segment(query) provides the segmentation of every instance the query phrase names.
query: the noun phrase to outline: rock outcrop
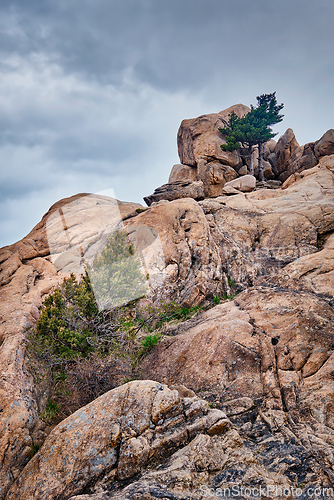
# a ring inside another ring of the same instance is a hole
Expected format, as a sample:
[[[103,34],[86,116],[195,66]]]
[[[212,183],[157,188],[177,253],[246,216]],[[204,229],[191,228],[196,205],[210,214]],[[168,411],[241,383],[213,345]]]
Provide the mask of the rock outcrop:
[[[227,123],[229,114],[234,111],[240,118],[250,111],[246,106],[238,104],[218,113],[203,115],[194,119],[183,120],[178,132],[178,150],[181,164],[173,166],[168,183],[156,189],[153,194],[144,198],[148,206],[153,202],[157,202],[164,199],[169,201],[181,198],[190,197],[199,200],[203,198],[215,198],[224,194],[224,186],[235,180],[238,184],[237,178],[247,175],[249,170],[250,160],[248,151],[242,148],[238,151],[232,152],[222,151],[221,146],[226,140],[219,130]],[[289,127],[277,143],[272,139],[266,143],[263,164],[263,174],[265,180],[275,180],[284,183],[293,173],[300,173],[317,165],[321,157],[328,156],[334,153],[334,132],[331,128],[317,141],[300,147],[293,132]],[[254,176],[259,179],[258,156],[258,147],[253,147],[253,155]],[[260,183],[259,187],[268,187]]]
[[[136,209],[142,205],[131,203],[115,203],[114,199],[94,195],[80,194],[70,198],[64,199],[54,204],[36,227],[22,240],[15,244],[0,249],[0,320],[0,369],[1,373],[0,388],[0,499],[4,498],[7,489],[29,460],[33,442],[32,436],[38,421],[39,408],[38,399],[31,376],[27,371],[24,360],[26,347],[27,328],[32,327],[39,315],[39,307],[43,299],[68,273],[52,264],[52,260],[61,254],[61,249],[66,254],[68,247],[66,232],[76,241],[71,259],[73,263],[72,267],[67,267],[68,271],[78,271],[77,262],[73,257],[77,256],[77,251],[84,243],[86,250],[94,239],[101,245],[101,235],[104,231],[107,223],[112,223],[109,216],[113,214],[117,223],[121,217],[126,218],[137,214]],[[58,234],[57,221],[62,221],[60,213],[65,214],[65,230]],[[106,223],[103,223],[103,213],[105,213]],[[105,210],[102,203],[106,201]],[[69,259],[63,264],[68,265]]]
[[[233,111],[240,117],[248,113],[251,109],[241,104],[238,104],[220,112],[207,115],[203,115],[198,118],[183,120],[179,129],[177,139],[179,156],[182,164],[193,166],[197,166],[199,160],[203,159],[208,162],[213,159],[220,161],[223,164],[233,167],[237,167],[240,163],[240,156],[235,152],[224,152],[219,146],[224,142],[222,134],[219,132],[219,128],[223,128],[228,119],[228,115]]]
[[[43,500],[67,499],[102,477],[108,476],[110,481],[124,481],[134,476],[151,461],[157,458],[164,458],[199,435],[210,437],[225,432],[230,428],[230,421],[221,410],[210,409],[208,403],[196,397],[182,398],[177,390],[170,390],[167,386],[149,380],[130,382],[107,393],[66,419],[51,432],[40,451],[35,455],[6,496],[8,500],[13,499],[28,500],[32,498]]]
[[[192,198],[196,200],[200,200],[204,198],[204,187],[202,181],[194,181],[194,182],[179,180],[164,185],[156,189],[153,194],[144,198],[145,203],[149,206],[153,203],[163,200],[171,201],[176,199],[183,198]]]
[[[0,500],[61,499],[83,500],[136,499],[200,500],[210,494],[220,496],[225,487],[287,488],[283,497],[309,497],[308,488],[331,488],[334,482],[334,341],[334,162],[332,129],[317,142],[299,147],[291,129],[277,143],[270,141],[265,148],[271,165],[266,182],[257,184],[254,191],[242,192],[242,185],[249,177],[243,169],[246,165],[220,153],[216,125],[228,116],[224,112],[184,122],[179,133],[181,164],[174,166],[169,183],[155,193],[148,208],[102,196],[81,194],[56,203],[24,240],[0,250]],[[205,310],[187,321],[171,324],[160,331],[163,339],[144,357],[139,360],[134,374],[138,379],[111,390],[43,433],[40,427],[41,397],[25,362],[27,328],[35,324],[43,298],[71,272],[79,273],[100,252],[115,228],[125,228],[148,281],[147,303],[153,306],[165,301],[178,303],[181,307],[204,306]],[[42,436],[40,450],[32,457],[36,436]],[[239,497],[253,496],[239,490]],[[302,493],[295,495],[291,488],[299,488]],[[248,109],[236,107],[241,115]],[[265,490],[268,498],[272,497],[272,490]]]
[[[289,128],[279,140],[276,145],[273,153],[267,157],[272,165],[275,175],[279,178],[280,176],[285,170],[286,165],[289,159],[294,152],[299,146],[292,129]]]

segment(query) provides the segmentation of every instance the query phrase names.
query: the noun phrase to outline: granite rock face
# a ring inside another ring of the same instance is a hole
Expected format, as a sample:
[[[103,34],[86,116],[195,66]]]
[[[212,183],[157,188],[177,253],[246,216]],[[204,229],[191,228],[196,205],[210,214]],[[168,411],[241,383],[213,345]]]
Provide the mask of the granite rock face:
[[[315,155],[318,157],[326,156],[334,154],[334,130],[330,129],[317,141],[316,141],[314,149]]]
[[[100,237],[108,225],[112,223],[112,213],[116,221],[138,214],[135,210],[142,205],[129,203],[117,203],[112,199],[94,195],[80,194],[60,201],[53,205],[37,226],[22,240],[12,245],[0,249],[0,320],[0,368],[1,372],[0,389],[0,455],[1,459],[0,478],[0,498],[4,498],[7,489],[29,460],[32,448],[34,431],[38,423],[39,405],[38,396],[32,382],[32,378],[27,371],[24,360],[26,347],[27,328],[33,326],[39,315],[38,309],[44,297],[72,271],[76,272],[80,271],[80,261],[77,250],[85,244],[87,249],[89,242],[96,240],[97,244],[103,244]],[[63,227],[59,232],[59,224],[64,218],[68,233],[76,243],[72,247],[71,257],[67,259],[68,241]],[[57,267],[57,258],[63,253],[66,257],[64,264],[67,268]]]
[[[273,153],[274,157],[268,158],[272,160],[271,162],[276,176],[280,176],[284,172],[286,164],[289,159],[293,153],[299,146],[292,129],[288,128],[283,135],[279,140],[276,145]]]
[[[158,202],[162,200],[172,201],[176,199],[183,198],[192,198],[196,200],[204,199],[204,187],[202,181],[188,181],[178,180],[164,185],[156,189],[153,194],[144,198],[145,203],[149,206],[154,202]]]
[[[219,132],[219,128],[223,128],[225,123],[228,119],[228,115],[233,111],[240,117],[248,113],[251,109],[241,104],[237,104],[219,113],[215,113],[207,115],[203,115],[198,118],[183,120],[179,129],[177,139],[179,156],[182,164],[193,166],[197,166],[199,159],[209,161],[214,158],[224,164],[233,167],[237,167],[240,163],[240,156],[235,152],[225,152],[221,150],[220,145],[224,143],[223,135]]]
[[[214,297],[222,287],[227,288],[227,276],[222,270],[221,259],[218,248],[211,234],[210,226],[201,207],[191,197],[156,205],[135,217],[125,222],[125,226],[130,235],[133,228],[139,225],[151,228],[159,235],[163,258],[161,264],[160,282],[151,293],[152,300],[176,300],[185,307],[200,304],[209,296]]]
[[[247,182],[242,178],[248,175],[250,164],[249,150],[242,148],[234,152],[224,151],[220,148],[225,142],[225,136],[218,130],[227,124],[229,115],[233,110],[240,118],[250,111],[246,106],[238,104],[218,113],[198,117],[193,119],[183,120],[178,132],[178,150],[181,164],[173,166],[168,183],[156,189],[153,194],[144,198],[147,205],[164,199],[169,201],[181,198],[190,197],[199,200],[203,198],[215,198],[224,194],[224,186],[230,182],[241,183]],[[264,179],[279,181],[283,184],[293,173],[300,173],[317,165],[320,159],[331,155],[334,151],[334,132],[331,128],[318,141],[299,146],[293,131],[290,127],[280,138],[277,143],[272,139],[265,144],[263,162],[262,161]],[[255,179],[259,179],[259,154],[258,147],[254,145],[252,155]],[[259,187],[268,187],[264,185]]]
[[[156,458],[168,457],[171,453],[201,435],[204,440],[227,431],[232,426],[223,411],[209,408],[208,403],[196,397],[190,398],[181,398],[178,392],[156,382],[147,380],[130,382],[105,394],[67,418],[53,430],[44,443],[40,451],[33,457],[7,495],[6,499],[28,500],[32,498],[43,500],[69,499],[73,494],[81,491],[88,485],[107,475],[114,481],[123,481],[134,476],[151,461]]]
[[[192,182],[196,180],[197,174],[197,169],[187,165],[177,164],[175,165],[174,165],[172,169],[168,180],[168,184],[170,184],[177,181],[184,181],[182,182],[188,181]]]
[[[223,112],[184,126],[181,136],[189,139],[182,151],[182,165],[175,166],[170,185],[203,185],[199,202],[190,195],[167,202],[166,198],[152,200],[150,208],[95,195],[79,195],[57,202],[24,240],[0,250],[0,496],[1,500],[60,499],[84,500],[129,499],[201,500],[222,488],[247,486],[267,488],[271,485],[289,489],[302,488],[301,498],[307,498],[307,488],[332,487],[334,480],[334,358],[334,155],[332,151],[332,131],[328,131],[319,141],[299,147],[290,131],[283,140],[267,144],[267,153],[275,179],[257,184],[254,191],[242,192],[225,183],[245,180],[227,159],[210,156],[202,140],[212,135],[217,121],[228,118]],[[148,302],[175,301],[182,306],[203,305],[208,308],[188,321],[164,328],[162,341],[138,363],[135,380],[112,390],[71,415],[51,431],[40,450],[31,459],[33,443],[39,430],[40,397],[24,362],[28,327],[35,324],[42,299],[71,272],[82,273],[82,266],[103,248],[107,238],[116,227],[124,227],[136,251],[140,254],[149,277]],[[277,175],[285,182],[280,188]]]
[[[238,178],[230,181],[225,184],[225,187],[230,186],[242,192],[249,192],[254,191],[254,190],[256,186],[256,179],[254,176],[250,175],[245,175],[243,176]]]

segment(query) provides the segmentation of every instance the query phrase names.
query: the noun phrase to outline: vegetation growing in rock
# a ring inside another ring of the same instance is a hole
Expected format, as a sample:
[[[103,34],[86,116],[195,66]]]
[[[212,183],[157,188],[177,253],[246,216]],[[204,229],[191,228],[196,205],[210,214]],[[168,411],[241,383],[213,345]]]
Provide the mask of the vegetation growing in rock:
[[[92,266],[88,266],[88,274],[100,309],[111,309],[120,306],[138,298],[145,296],[147,292],[147,281],[148,277],[143,275],[141,271],[142,263],[139,256],[135,251],[129,240],[126,231],[118,229],[111,236],[108,240],[100,256],[95,258]]]
[[[283,104],[277,105],[276,92],[269,94],[264,94],[256,98],[258,102],[257,107],[251,106],[251,111],[240,119],[233,110],[229,116],[229,120],[224,128],[219,128],[220,132],[226,136],[227,143],[220,146],[223,151],[234,151],[242,147],[247,148],[250,161],[250,174],[254,176],[253,158],[252,153],[253,147],[257,145],[259,149],[259,176],[260,180],[264,180],[262,163],[264,152],[264,144],[269,140],[278,134],[272,132],[271,126],[283,120],[283,115],[279,114],[284,106]]]
[[[56,423],[107,391],[133,378],[134,371],[139,359],[146,354],[161,340],[164,327],[167,323],[187,320],[202,310],[200,306],[185,308],[174,302],[140,307],[139,301],[132,301],[124,306],[100,311],[95,298],[89,276],[85,273],[79,282],[73,274],[68,278],[47,297],[40,309],[40,316],[36,323],[36,327],[29,334],[28,352],[29,366],[37,384],[42,388],[47,383],[50,396],[41,413],[41,418],[48,424]]]

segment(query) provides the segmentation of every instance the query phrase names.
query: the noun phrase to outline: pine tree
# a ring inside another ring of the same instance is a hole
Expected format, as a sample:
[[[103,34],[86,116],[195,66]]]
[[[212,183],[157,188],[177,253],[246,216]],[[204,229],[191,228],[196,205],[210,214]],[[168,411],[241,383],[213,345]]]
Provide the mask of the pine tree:
[[[279,114],[284,105],[277,105],[276,92],[273,93],[257,96],[258,105],[255,107],[251,104],[251,111],[241,118],[238,117],[234,111],[229,115],[229,119],[224,128],[219,128],[220,132],[226,136],[226,144],[221,145],[222,150],[227,151],[234,151],[240,149],[241,145],[248,150],[248,155],[250,159],[250,168],[249,173],[254,176],[253,155],[253,147],[257,145],[259,149],[259,176],[260,180],[264,180],[263,171],[263,164],[264,146],[267,141],[277,135],[269,126],[281,122],[284,116]]]
[[[259,120],[262,120],[266,127],[266,132],[263,138],[258,142],[259,154],[259,177],[262,182],[264,180],[263,169],[263,158],[265,150],[265,144],[269,139],[274,137],[278,134],[272,132],[270,126],[282,121],[284,115],[279,114],[282,109],[283,109],[284,105],[283,103],[279,105],[277,103],[276,96],[276,92],[269,94],[264,94],[260,96],[257,96],[258,105],[256,109],[251,105],[251,112],[253,111],[259,115]],[[266,139],[266,136],[270,138]]]

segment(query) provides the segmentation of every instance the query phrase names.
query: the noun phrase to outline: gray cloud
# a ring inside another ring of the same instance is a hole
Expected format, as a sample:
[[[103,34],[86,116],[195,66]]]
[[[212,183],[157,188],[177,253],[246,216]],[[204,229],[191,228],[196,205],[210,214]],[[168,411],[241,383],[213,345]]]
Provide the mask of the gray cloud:
[[[285,104],[285,120],[275,128],[280,133],[292,126],[301,144],[317,139],[329,128],[333,127],[333,55],[334,36],[332,30],[334,3],[330,0],[304,0],[272,2],[265,0],[170,0],[164,3],[153,0],[32,0],[2,0],[0,7],[0,145],[1,245],[10,243],[27,233],[49,206],[60,198],[81,191],[90,192],[112,187],[119,198],[138,201],[167,179],[172,165],[177,162],[176,133],[181,119],[223,109],[237,102],[254,103],[256,95],[276,90],[278,99]]]

